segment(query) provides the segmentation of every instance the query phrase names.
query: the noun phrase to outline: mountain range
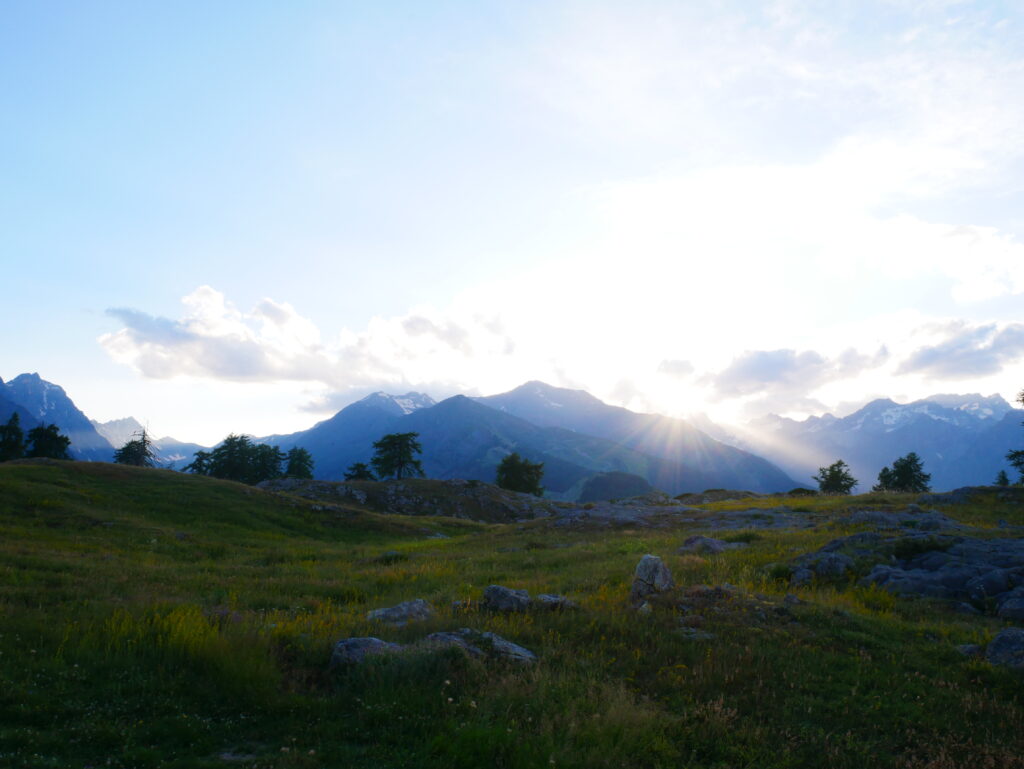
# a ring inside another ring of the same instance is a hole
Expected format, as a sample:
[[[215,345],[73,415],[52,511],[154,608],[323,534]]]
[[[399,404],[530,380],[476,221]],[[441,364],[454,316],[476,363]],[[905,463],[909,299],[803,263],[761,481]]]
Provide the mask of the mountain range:
[[[814,486],[811,476],[840,457],[849,464],[863,491],[871,487],[880,469],[912,450],[920,455],[936,489],[990,483],[1000,469],[1008,469],[1004,454],[1024,445],[1023,414],[997,395],[938,395],[903,405],[881,398],[842,418],[828,414],[799,421],[768,414],[743,428],[725,428],[701,417],[688,420],[635,412],[605,403],[586,392],[532,381],[503,394],[472,398],[460,395],[438,402],[416,391],[400,395],[375,392],[307,430],[255,439],[285,449],[301,445],[313,454],[318,479],[339,480],[352,463],[370,461],[373,442],[389,432],[417,432],[423,449],[422,460],[427,477],[493,481],[497,464],[512,451],[545,466],[544,485],[553,499],[577,500],[590,480],[606,475],[617,482],[608,487],[654,487],[673,494],[715,488],[735,488],[761,492],[786,491],[798,486]],[[24,429],[55,422],[72,440],[71,452],[76,459],[110,461],[115,450],[144,428],[132,416],[103,423],[87,419],[61,387],[33,374],[23,374],[6,383],[0,380],[0,421],[18,412]],[[202,446],[166,437],[152,441],[162,466],[181,469]],[[588,492],[603,485],[591,483]]]
[[[852,473],[860,482],[858,491],[866,491],[875,483],[879,470],[913,450],[922,458],[925,471],[930,473],[933,488],[944,489],[991,483],[1001,469],[1015,476],[1005,459],[1008,450],[1024,447],[1024,411],[1014,408],[999,395],[983,396],[979,394],[953,395],[933,395],[907,404],[898,404],[889,399],[874,400],[848,416],[840,418],[830,414],[798,421],[774,415],[762,417],[740,431],[724,430],[706,422],[700,425],[719,438],[770,457],[788,473],[805,483],[822,467],[840,458],[850,465]]]

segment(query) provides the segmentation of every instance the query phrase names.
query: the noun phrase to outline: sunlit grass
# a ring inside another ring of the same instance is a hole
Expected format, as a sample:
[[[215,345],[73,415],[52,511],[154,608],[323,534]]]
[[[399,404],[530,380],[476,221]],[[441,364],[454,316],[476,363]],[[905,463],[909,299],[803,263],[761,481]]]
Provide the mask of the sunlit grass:
[[[988,641],[999,624],[847,581],[793,589],[769,568],[860,528],[846,523],[845,512],[869,504],[864,498],[758,500],[741,505],[806,507],[824,523],[816,529],[730,531],[726,537],[748,546],[718,555],[679,555],[675,550],[695,528],[578,530],[551,529],[544,521],[498,526],[420,517],[379,516],[354,508],[333,512],[229,483],[165,473],[82,464],[0,466],[0,766],[434,766],[443,767],[632,766],[880,767],[1022,766],[1024,718],[1019,676],[958,655],[955,644]],[[377,659],[354,669],[327,670],[332,646],[341,637],[370,635],[410,644],[431,632],[465,626],[493,631],[536,652],[540,661],[529,668],[470,660],[456,653],[416,653]],[[477,599],[490,583],[568,595],[581,605],[577,611],[504,615],[452,608],[451,601]],[[646,552],[660,554],[673,571],[678,590],[653,602],[649,616],[628,610],[626,599],[635,562]],[[436,617],[401,629],[367,621],[367,610],[419,597],[432,602]],[[1022,516],[991,501],[947,512],[979,522]],[[735,597],[705,602],[687,597],[692,585],[736,585]],[[713,641],[691,640],[679,632],[688,600]],[[786,608],[780,599],[791,591],[803,602]]]

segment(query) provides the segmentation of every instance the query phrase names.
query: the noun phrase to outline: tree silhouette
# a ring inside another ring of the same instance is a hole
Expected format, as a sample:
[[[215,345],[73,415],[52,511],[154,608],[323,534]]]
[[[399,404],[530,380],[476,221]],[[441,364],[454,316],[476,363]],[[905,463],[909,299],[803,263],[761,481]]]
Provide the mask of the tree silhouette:
[[[997,486],[1005,487],[1010,485],[1010,480],[1005,470],[1001,469],[998,474],[993,484]]]
[[[544,474],[543,463],[533,463],[514,452],[502,459],[496,470],[496,485],[501,488],[524,493],[532,494],[536,496],[543,496],[544,490],[540,483]]]
[[[819,484],[819,493],[833,495],[848,495],[859,482],[849,473],[849,469],[845,462],[841,459],[827,467],[819,468],[819,475],[811,477]]]
[[[885,491],[906,493],[911,492],[926,492],[930,490],[930,474],[924,473],[922,461],[915,452],[911,452],[904,456],[894,461],[891,468],[884,468],[880,471],[874,491]]]
[[[151,443],[146,430],[144,429],[134,434],[133,438],[124,444],[121,448],[116,450],[114,454],[114,462],[122,464],[144,467],[153,467],[156,463],[156,455],[152,450]]]
[[[29,445],[26,455],[28,457],[37,457],[57,459],[71,459],[68,449],[71,442],[68,437],[60,433],[57,424],[48,424],[50,425],[36,427],[29,431],[27,438]]]
[[[254,484],[282,476],[281,467],[287,456],[276,446],[254,443],[249,436],[230,434],[217,446],[209,452],[199,451],[195,452],[193,462],[183,469],[187,472],[250,484]]]
[[[13,412],[7,423],[0,427],[0,462],[22,458],[25,454],[26,446],[25,437],[20,425],[20,418],[17,412]]]
[[[286,458],[287,464],[285,471],[285,475],[289,477],[311,479],[313,478],[314,461],[312,456],[308,450],[300,447],[294,447],[288,451]]]
[[[1018,484],[1024,484],[1024,450],[1011,450],[1006,456],[1007,461],[1019,472]],[[1016,400],[1024,407],[1024,389],[1022,389],[1018,395]]]
[[[424,475],[420,461],[415,456],[422,452],[422,447],[417,440],[418,432],[387,434],[373,444],[375,451],[371,463],[379,478],[393,477],[399,479],[406,477]]]
[[[344,480],[348,481],[359,480],[376,481],[376,477],[370,468],[366,463],[358,462],[349,466],[344,475]]]

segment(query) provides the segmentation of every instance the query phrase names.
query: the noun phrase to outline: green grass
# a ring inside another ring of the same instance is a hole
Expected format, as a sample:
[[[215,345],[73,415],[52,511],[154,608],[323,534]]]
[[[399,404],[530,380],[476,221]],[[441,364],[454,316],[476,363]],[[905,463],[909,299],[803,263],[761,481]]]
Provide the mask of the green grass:
[[[999,627],[993,619],[963,617],[938,606],[848,584],[815,585],[798,591],[804,603],[785,609],[780,599],[790,589],[767,569],[853,530],[842,515],[864,499],[755,500],[758,506],[806,507],[827,522],[815,530],[730,532],[749,547],[709,558],[673,554],[692,528],[561,530],[539,521],[518,525],[487,525],[452,519],[379,515],[353,507],[318,505],[211,479],[92,463],[10,463],[0,466],[0,766],[21,767],[481,767],[1024,767],[1024,706],[1020,675],[959,656],[955,644],[987,640]],[[456,653],[411,653],[329,672],[331,646],[342,637],[372,635],[401,643],[462,626],[491,630],[538,653],[539,663],[529,668],[470,660]],[[453,614],[450,602],[479,596],[488,583],[570,595],[582,605],[576,612],[496,616],[473,610]],[[680,587],[645,617],[625,608],[633,567],[647,551],[664,556]],[[367,610],[420,596],[438,608],[434,619],[398,630],[366,621]],[[992,499],[946,513],[982,525],[1024,520]],[[680,633],[679,601],[690,603],[715,641],[691,641]],[[687,596],[689,585],[728,582],[742,590],[733,600]],[[887,496],[894,507],[912,500]]]

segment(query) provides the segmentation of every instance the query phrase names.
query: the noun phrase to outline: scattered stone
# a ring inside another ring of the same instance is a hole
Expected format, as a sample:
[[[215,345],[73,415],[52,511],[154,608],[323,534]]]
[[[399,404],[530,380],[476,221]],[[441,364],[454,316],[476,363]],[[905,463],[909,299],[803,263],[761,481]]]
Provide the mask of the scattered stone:
[[[554,594],[540,594],[535,598],[535,603],[541,607],[550,610],[569,610],[578,608],[578,604],[565,596]]]
[[[746,543],[739,542],[735,543],[730,543],[720,539],[712,538],[700,535],[688,537],[677,551],[680,554],[700,553],[715,554],[719,554],[731,549],[738,549],[746,547]]]
[[[792,593],[787,593],[783,599],[783,603],[788,606],[798,605],[804,603],[799,597]]]
[[[983,647],[977,644],[963,644],[956,647],[957,651],[964,656],[970,658],[977,658],[982,656],[984,652]]]
[[[533,663],[536,659],[536,654],[491,632],[482,632],[466,628],[455,631],[444,631],[430,634],[418,644],[422,646],[443,648],[450,647],[457,647],[474,657],[484,657],[489,656],[521,663]]]
[[[403,602],[393,607],[371,610],[366,617],[370,620],[378,621],[398,627],[403,627],[409,622],[429,619],[433,616],[433,612],[429,604],[424,599],[416,599],[409,601]]]
[[[796,559],[794,563],[800,569],[810,570],[816,576],[822,578],[841,578],[853,569],[855,563],[851,557],[842,553],[825,551],[821,551],[814,553],[810,553]]]
[[[695,614],[688,614],[680,619],[680,624],[686,627],[699,627],[703,625],[704,621],[703,615],[694,613]]]
[[[403,648],[399,645],[373,637],[355,637],[341,640],[335,645],[330,662],[330,667],[334,667],[340,664],[355,664],[363,662],[367,656],[379,655],[398,652]]]
[[[636,568],[630,594],[630,601],[635,605],[640,604],[649,596],[666,591],[675,586],[669,570],[660,557],[648,553],[642,557]]]
[[[1024,628],[1005,628],[999,632],[989,644],[986,651],[986,659],[993,665],[1007,666],[1016,669],[1024,669]]]
[[[507,613],[516,612],[524,612],[528,610],[531,604],[531,600],[529,594],[526,590],[509,588],[497,585],[491,585],[484,589],[482,606],[489,610]]]
[[[793,571],[790,578],[790,585],[794,587],[799,587],[809,585],[813,580],[814,574],[809,568],[798,568]]]
[[[953,605],[953,610],[957,613],[974,616],[981,615],[981,612],[971,604],[964,602],[959,602]]]
[[[641,605],[637,607],[637,612],[641,614],[649,615],[654,611],[650,603],[645,600]]]

